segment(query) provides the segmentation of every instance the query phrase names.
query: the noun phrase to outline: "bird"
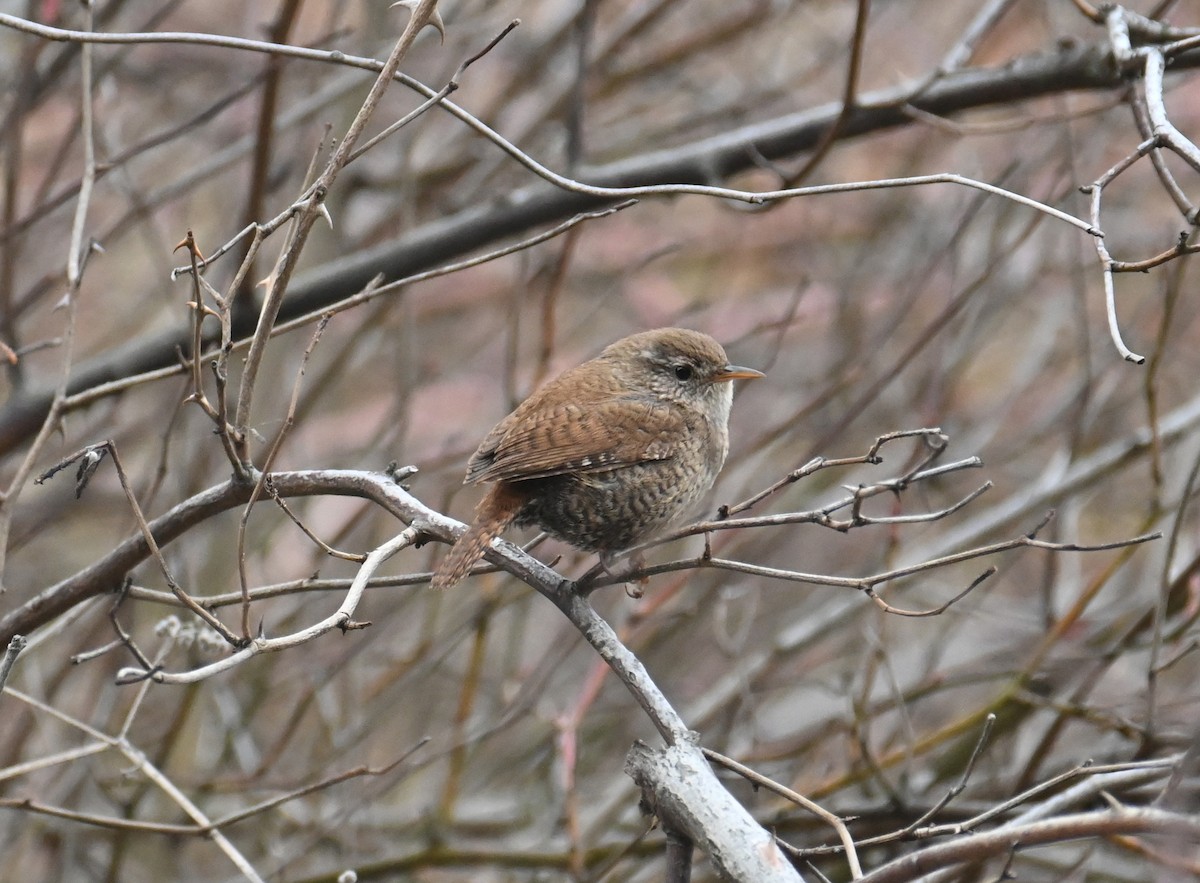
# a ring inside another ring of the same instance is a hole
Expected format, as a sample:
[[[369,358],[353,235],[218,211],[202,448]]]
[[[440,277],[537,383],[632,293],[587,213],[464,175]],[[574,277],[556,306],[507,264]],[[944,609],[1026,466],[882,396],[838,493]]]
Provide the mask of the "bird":
[[[534,392],[489,432],[469,460],[463,484],[490,484],[467,528],[433,572],[431,586],[446,590],[461,581],[498,535],[511,526],[535,526],[583,551],[597,553],[607,570],[621,553],[662,533],[688,516],[710,489],[728,454],[733,381],[764,377],[761,371],[730,364],[723,347],[711,336],[693,330],[671,327],[636,333],[610,344],[596,358],[569,369]]]

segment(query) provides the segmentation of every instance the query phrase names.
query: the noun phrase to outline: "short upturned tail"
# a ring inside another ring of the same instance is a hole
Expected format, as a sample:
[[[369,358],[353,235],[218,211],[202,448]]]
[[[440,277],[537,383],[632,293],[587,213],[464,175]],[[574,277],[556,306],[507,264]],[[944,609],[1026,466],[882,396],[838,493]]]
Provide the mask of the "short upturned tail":
[[[439,590],[449,589],[463,579],[472,567],[483,555],[493,540],[509,527],[516,518],[524,501],[523,497],[504,482],[498,482],[491,487],[477,506],[473,520],[466,532],[462,534],[434,571],[431,581],[431,587]]]

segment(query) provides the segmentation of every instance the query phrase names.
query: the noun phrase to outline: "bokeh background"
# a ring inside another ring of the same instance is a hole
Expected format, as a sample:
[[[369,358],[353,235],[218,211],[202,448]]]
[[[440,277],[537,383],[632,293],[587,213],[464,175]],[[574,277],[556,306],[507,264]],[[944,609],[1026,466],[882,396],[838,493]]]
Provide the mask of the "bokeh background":
[[[1025,535],[1055,512],[1038,537],[1057,543],[1107,543],[1158,530],[1166,537],[1142,546],[1084,553],[1024,549],[930,569],[880,589],[887,602],[915,610],[943,605],[991,565],[998,573],[936,618],[889,616],[859,591],[699,568],[653,577],[640,599],[612,586],[594,599],[704,743],[850,817],[857,837],[905,828],[959,781],[990,711],[999,717],[962,793],[934,820],[964,819],[1086,761],[1117,763],[1174,755],[1197,739],[1196,518],[1188,504],[1200,449],[1196,274],[1187,257],[1115,279],[1121,332],[1146,364],[1123,362],[1108,336],[1100,262],[1086,232],[1025,206],[963,186],[938,185],[808,196],[760,207],[700,196],[656,197],[499,260],[405,288],[334,317],[310,358],[276,469],[419,467],[408,487],[428,505],[465,520],[479,493],[460,485],[466,459],[485,432],[540,382],[630,332],[674,323],[707,331],[768,377],[738,390],[729,460],[706,510],[747,498],[815,457],[857,457],[888,431],[940,426],[950,439],[945,462],[977,455],[983,464],[871,500],[867,515],[932,513],[991,481],[986,494],[945,519],[837,530],[806,524],[719,533],[712,546],[721,557],[806,573],[856,578]],[[44,706],[0,695],[0,877],[46,880],[240,879],[211,839],[142,824],[186,825],[184,812],[115,751],[63,756],[93,739],[49,709],[132,743],[213,820],[364,766],[371,772],[306,792],[221,829],[267,880],[331,880],[348,867],[367,880],[660,880],[662,849],[621,766],[632,741],[657,737],[635,701],[552,605],[510,576],[479,576],[440,596],[404,576],[427,571],[446,548],[433,542],[394,558],[355,616],[373,625],[249,663],[196,686],[116,686],[115,672],[134,661],[121,646],[74,665],[71,657],[113,641],[113,595],[92,599],[34,632],[8,683]],[[402,70],[436,89],[516,17],[522,24],[463,73],[452,99],[544,165],[568,175],[673,150],[842,100],[859,6],[851,1],[446,2],[446,38],[425,30]],[[204,45],[131,44],[95,46],[95,137],[102,170],[85,225],[102,250],[89,258],[78,304],[75,373],[109,363],[119,377],[189,324],[185,251],[172,251],[190,229],[204,254],[294,201],[324,137],[344,132],[374,78],[365,70]],[[1050,88],[941,117],[911,109],[904,124],[834,141],[810,169],[811,149],[761,159],[716,183],[751,189],[957,172],[1088,218],[1088,196],[1079,192],[1141,143],[1125,85]],[[0,339],[17,354],[1,380],[9,428],[16,405],[55,384],[62,369],[64,267],[82,167],[79,48],[0,28],[2,203]],[[433,109],[345,169],[308,244],[294,286],[316,304],[353,293],[347,262],[387,271],[389,249],[548,186],[455,117]],[[995,70],[1104,43],[1106,33],[1069,0],[998,3],[897,0],[872,4],[862,45],[859,96],[930,78],[983,10],[999,12],[965,65]],[[228,477],[230,464],[180,370],[74,407],[36,455],[35,475],[82,445],[113,438],[144,511],[154,516]],[[137,527],[113,470],[103,465],[78,501],[69,473],[10,495],[1,616],[107,554]],[[97,30],[213,32],[385,58],[408,15],[381,2],[113,2],[96,3]],[[1012,867],[1025,880],[1163,880],[1195,871],[1196,852],[1178,844],[1112,839],[1023,852]],[[1114,258],[1139,261],[1171,248],[1188,225],[1144,158],[1106,190],[1101,225]],[[164,592],[163,575],[148,561],[115,615],[140,646],[178,672],[225,653]],[[244,570],[250,587],[352,577],[268,500],[250,514]],[[206,522],[164,550],[176,580],[198,598],[239,590],[236,510]],[[814,510],[857,486],[900,475],[923,454],[919,442],[886,445],[883,464],[822,470],[766,499],[754,514]],[[369,501],[318,496],[290,504],[309,530],[337,549],[365,553],[402,527]],[[254,404],[255,456],[280,429],[313,325],[274,338]],[[286,634],[331,613],[346,589],[342,583],[292,586],[253,608],[266,634]],[[803,811],[730,775],[727,784],[767,826],[801,849],[836,841],[831,831]],[[494,229],[484,240],[440,239],[422,268],[523,239],[565,218]],[[1184,135],[1200,136],[1200,89],[1184,66],[1168,79],[1167,111]],[[84,27],[78,4],[5,2],[0,11],[67,28]],[[368,133],[412,111],[422,97],[393,83]],[[8,486],[34,435],[7,428],[0,477]],[[573,577],[594,562],[548,541],[536,553]],[[1131,4],[1181,26],[1200,26],[1194,4]],[[206,280],[224,293],[245,250],[237,249],[207,269]],[[652,564],[701,552],[695,537],[650,551]],[[280,246],[281,233],[265,243],[248,280],[264,279]],[[1196,171],[1167,156],[1184,192],[1196,194]],[[87,815],[82,821],[29,811],[22,799]],[[1144,804],[1165,784],[1161,778],[1119,796]],[[846,878],[842,858],[812,858],[831,879]],[[261,289],[246,285],[238,304],[252,316]],[[870,865],[907,848],[893,845],[863,852]]]

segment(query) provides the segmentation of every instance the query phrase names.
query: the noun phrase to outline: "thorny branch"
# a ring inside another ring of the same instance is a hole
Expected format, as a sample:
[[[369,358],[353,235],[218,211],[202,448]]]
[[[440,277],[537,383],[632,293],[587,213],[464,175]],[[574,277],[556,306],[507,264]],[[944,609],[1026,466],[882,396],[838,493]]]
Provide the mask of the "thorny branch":
[[[525,579],[554,600],[565,591],[585,595],[605,585],[683,569],[716,568],[782,580],[862,590],[883,611],[909,617],[937,616],[964,597],[996,571],[990,567],[946,603],[928,610],[910,610],[892,605],[877,595],[878,586],[920,573],[1024,547],[1039,548],[1056,552],[1090,552],[1118,548],[1159,538],[1157,532],[1114,542],[1087,545],[1040,540],[1036,534],[1049,521],[1050,514],[1025,535],[863,577],[848,577],[808,573],[719,558],[707,551],[698,557],[638,569],[631,574],[599,576],[596,570],[573,584],[556,576],[548,581],[538,578],[524,564],[532,559],[511,544],[500,541],[488,552],[488,560]],[[862,513],[863,500],[881,493],[898,494],[911,485],[952,471],[979,466],[975,458],[939,467],[930,465],[945,449],[944,436],[931,430],[895,432],[880,437],[864,457],[824,462],[843,463],[877,462],[879,450],[889,441],[904,437],[935,438],[931,453],[899,477],[856,488],[850,495],[817,510],[700,523],[675,533],[676,537],[742,528],[812,523],[844,530],[882,524],[920,523],[944,519],[978,497],[985,487],[944,509],[919,514],[873,517]],[[241,649],[234,655],[195,672],[180,675],[152,674],[158,680],[188,682],[210,676],[259,654],[293,647],[350,622],[359,598],[378,563],[413,543],[424,533],[450,538],[460,533],[464,526],[432,531],[433,511],[399,488],[384,488],[387,498],[400,493],[405,501],[402,517],[410,526],[383,557],[367,557],[337,613],[318,624],[289,636],[273,639],[265,637],[234,639],[215,617],[174,583],[155,541],[152,527],[144,521],[123,477],[122,484],[142,528],[142,536],[179,600]],[[321,472],[308,472],[286,477],[278,473],[272,476],[273,493],[282,497],[307,480],[320,481]],[[83,449],[49,471],[43,480],[71,463],[107,451],[117,456],[108,443]],[[243,622],[249,622],[250,588],[243,588]],[[832,518],[833,513],[849,508],[851,516],[840,521]],[[53,594],[67,594],[65,587]],[[262,486],[261,478],[252,487]]]

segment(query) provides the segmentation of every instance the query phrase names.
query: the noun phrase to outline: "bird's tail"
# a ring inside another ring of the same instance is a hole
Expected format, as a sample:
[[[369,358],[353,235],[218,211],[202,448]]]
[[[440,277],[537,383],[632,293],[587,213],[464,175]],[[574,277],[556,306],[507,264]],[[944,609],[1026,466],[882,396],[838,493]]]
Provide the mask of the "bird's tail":
[[[483,555],[494,539],[510,526],[517,516],[524,501],[523,497],[504,482],[498,482],[491,487],[477,506],[474,517],[466,532],[460,536],[447,555],[436,568],[431,579],[431,587],[435,589],[449,589],[463,579],[471,568]]]

